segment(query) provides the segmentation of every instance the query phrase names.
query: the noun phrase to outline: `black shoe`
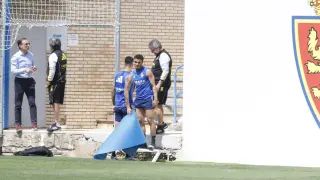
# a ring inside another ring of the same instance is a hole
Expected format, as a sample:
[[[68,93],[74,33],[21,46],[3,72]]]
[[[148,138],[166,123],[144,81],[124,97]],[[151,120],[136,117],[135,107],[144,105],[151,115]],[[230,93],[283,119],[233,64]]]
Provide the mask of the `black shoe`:
[[[164,129],[165,124],[161,125],[158,125],[156,130],[156,134],[163,134],[165,132]]]
[[[17,133],[21,133],[22,131],[21,124],[16,124],[16,131]]]
[[[59,125],[58,127],[56,123],[54,123],[46,130],[49,132],[51,132],[56,131],[61,129],[61,128]]]
[[[155,145],[154,144],[150,144],[150,146],[149,144],[147,148],[152,151],[153,150],[155,149]]]
[[[168,127],[167,123],[164,122],[163,127],[163,129],[167,129]]]

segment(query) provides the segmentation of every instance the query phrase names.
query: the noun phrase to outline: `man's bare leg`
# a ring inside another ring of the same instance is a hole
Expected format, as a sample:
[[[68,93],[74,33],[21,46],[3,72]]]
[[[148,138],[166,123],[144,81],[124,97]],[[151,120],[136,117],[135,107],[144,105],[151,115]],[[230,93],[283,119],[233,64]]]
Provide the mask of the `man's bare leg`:
[[[150,126],[150,130],[151,136],[156,136],[156,125],[154,121],[154,110],[146,110],[146,117],[148,122]]]
[[[55,116],[55,120],[58,125],[60,125],[60,104],[56,103],[54,103],[54,108]]]
[[[155,144],[156,132],[156,124],[154,120],[154,116],[155,114],[153,109],[151,110],[146,110],[146,117],[150,127],[151,139],[151,145],[147,146],[152,149],[155,147],[156,143]]]
[[[145,124],[144,120],[145,116],[146,113],[144,109],[138,109],[137,107],[136,112],[136,114],[138,118],[140,125],[145,136],[146,138],[146,131]],[[147,148],[147,144],[146,143],[141,146],[139,147],[143,148]]]
[[[162,105],[158,105],[157,115],[158,117],[158,125],[163,125],[164,124],[163,117],[163,113],[164,115],[163,110],[163,106]]]
[[[146,130],[145,126],[144,119],[146,112],[144,109],[138,109],[137,107],[136,112],[136,114],[138,118],[139,122],[144,134],[146,134]]]

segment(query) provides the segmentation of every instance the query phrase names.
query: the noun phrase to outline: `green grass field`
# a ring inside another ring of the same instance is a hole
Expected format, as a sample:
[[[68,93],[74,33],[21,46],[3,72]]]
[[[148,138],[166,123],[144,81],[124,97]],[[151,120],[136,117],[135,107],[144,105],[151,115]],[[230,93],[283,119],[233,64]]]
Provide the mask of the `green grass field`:
[[[273,180],[277,179],[282,180],[316,180],[320,179],[320,168],[296,168],[276,167],[254,166],[228,165],[209,163],[190,163],[174,162],[162,163],[140,162],[116,161],[104,160],[106,161],[98,161],[90,159],[82,159],[55,157],[54,158],[34,157],[18,157],[0,156],[0,180],[112,180],[192,180],[190,179],[199,180],[213,179],[230,180]]]

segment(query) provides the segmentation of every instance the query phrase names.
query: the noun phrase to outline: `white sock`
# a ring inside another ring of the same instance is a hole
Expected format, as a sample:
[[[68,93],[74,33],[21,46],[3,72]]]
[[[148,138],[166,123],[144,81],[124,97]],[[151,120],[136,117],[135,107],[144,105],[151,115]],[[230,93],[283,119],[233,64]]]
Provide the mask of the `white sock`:
[[[60,127],[61,126],[58,120],[55,120],[56,126]]]

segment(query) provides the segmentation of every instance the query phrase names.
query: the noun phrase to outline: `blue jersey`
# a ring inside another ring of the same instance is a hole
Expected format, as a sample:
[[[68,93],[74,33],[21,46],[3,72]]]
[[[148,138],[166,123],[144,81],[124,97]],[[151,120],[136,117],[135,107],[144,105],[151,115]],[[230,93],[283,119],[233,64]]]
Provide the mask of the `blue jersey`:
[[[143,67],[142,68],[138,70],[134,70],[133,73],[133,79],[136,89],[136,100],[140,100],[153,99],[153,93],[151,84],[148,77],[146,73],[147,69],[148,68]]]
[[[114,81],[115,83],[115,107],[126,107],[125,100],[124,90],[125,86],[126,77],[131,73],[127,71],[121,71],[117,73],[116,73]],[[134,85],[132,83],[129,93],[129,100],[130,106],[133,102],[133,97],[132,99],[133,89]]]

